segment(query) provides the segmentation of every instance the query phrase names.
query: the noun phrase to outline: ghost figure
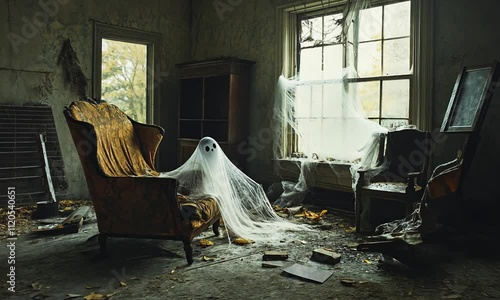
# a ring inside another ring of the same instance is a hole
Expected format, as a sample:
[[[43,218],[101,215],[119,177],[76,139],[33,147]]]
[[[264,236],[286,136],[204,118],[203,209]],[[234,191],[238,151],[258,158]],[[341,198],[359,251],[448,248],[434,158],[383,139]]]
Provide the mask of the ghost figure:
[[[279,217],[274,211],[261,185],[249,178],[228,159],[219,145],[213,138],[203,137],[192,155],[182,166],[177,169],[169,172],[162,173],[162,176],[176,177],[179,185],[190,191],[190,195],[194,200],[199,195],[210,195],[214,197],[220,210],[227,232],[232,235],[254,240],[279,239],[285,232],[309,229],[302,225],[291,223]]]
[[[205,137],[200,140],[198,145],[198,149],[199,153],[203,159],[206,164],[206,166],[214,172],[217,172],[221,170],[221,164],[223,163],[222,158],[222,151],[219,146],[217,142],[211,137]]]

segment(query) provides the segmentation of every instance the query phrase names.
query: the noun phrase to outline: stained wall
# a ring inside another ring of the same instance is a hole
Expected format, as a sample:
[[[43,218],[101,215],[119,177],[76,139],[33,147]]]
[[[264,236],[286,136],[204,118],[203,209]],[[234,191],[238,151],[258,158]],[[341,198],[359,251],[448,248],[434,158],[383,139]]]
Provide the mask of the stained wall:
[[[174,0],[108,0],[104,1],[90,0],[0,0],[0,104],[11,104],[42,103],[52,106],[65,166],[65,170],[69,185],[66,197],[74,199],[89,198],[89,194],[76,152],[62,112],[64,107],[77,98],[63,84],[61,69],[57,65],[57,57],[64,39],[70,38],[79,59],[82,70],[88,79],[92,80],[93,44],[93,24],[97,22],[158,33],[162,33],[161,58],[161,93],[161,117],[160,124],[167,130],[166,141],[162,144],[161,155],[166,158],[176,156],[176,127],[178,92],[175,64],[189,59],[190,47],[189,31],[190,17],[190,2]],[[174,167],[175,159],[165,159],[162,164],[163,168]],[[13,44],[12,37],[16,37]]]

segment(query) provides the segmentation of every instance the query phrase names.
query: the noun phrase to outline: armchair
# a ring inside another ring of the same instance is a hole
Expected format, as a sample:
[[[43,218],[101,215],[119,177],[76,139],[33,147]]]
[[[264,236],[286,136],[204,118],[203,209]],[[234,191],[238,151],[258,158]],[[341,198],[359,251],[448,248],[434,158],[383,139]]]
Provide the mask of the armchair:
[[[355,219],[357,232],[368,232],[374,229],[369,226],[370,214],[370,205],[371,198],[383,199],[401,202],[405,205],[406,215],[410,215],[413,210],[413,205],[420,200],[425,186],[428,175],[429,155],[429,149],[425,149],[429,141],[429,132],[424,132],[414,129],[403,129],[387,133],[386,138],[381,138],[381,153],[383,153],[383,146],[385,143],[385,153],[382,164],[375,170],[358,170],[359,178],[356,184],[356,200]],[[372,178],[368,178],[368,174],[372,175],[375,174]]]
[[[101,255],[106,255],[106,237],[152,238],[178,240],[183,242],[188,264],[193,263],[191,243],[194,237],[204,231],[212,224],[214,233],[218,235],[220,212],[214,198],[191,200],[187,197],[177,194],[177,180],[172,178],[158,177],[159,173],[155,170],[154,159],[159,144],[163,137],[164,131],[161,127],[138,123],[131,119],[117,107],[106,102],[94,103],[86,101],[76,101],[66,108],[64,113],[81,162],[96,213],[99,232],[99,240]]]

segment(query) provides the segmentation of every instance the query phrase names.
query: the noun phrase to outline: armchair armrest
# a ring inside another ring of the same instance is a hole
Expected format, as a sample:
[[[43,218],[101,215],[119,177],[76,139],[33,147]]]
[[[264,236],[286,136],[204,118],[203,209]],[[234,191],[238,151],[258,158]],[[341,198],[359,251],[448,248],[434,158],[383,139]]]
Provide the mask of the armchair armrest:
[[[406,184],[407,184],[406,188],[406,192],[409,193],[415,192],[415,188],[416,178],[422,175],[424,173],[422,172],[411,172],[407,174],[406,179]]]
[[[164,134],[164,129],[158,126],[140,123],[130,119],[133,125],[140,143],[141,151],[146,162],[154,171],[155,169],[155,164],[154,162],[158,147],[163,138]]]

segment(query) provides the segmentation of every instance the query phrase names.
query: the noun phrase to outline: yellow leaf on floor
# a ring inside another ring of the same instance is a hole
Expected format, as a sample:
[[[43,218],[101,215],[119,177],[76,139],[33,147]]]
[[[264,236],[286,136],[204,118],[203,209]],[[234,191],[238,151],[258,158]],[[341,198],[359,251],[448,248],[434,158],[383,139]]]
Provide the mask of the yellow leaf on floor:
[[[347,234],[348,233],[352,233],[356,231],[356,227],[349,227],[349,228],[345,230]]]
[[[85,300],[104,300],[108,299],[114,295],[116,293],[109,294],[103,295],[105,294],[100,294],[93,292],[92,293],[84,297]]]
[[[120,288],[121,287],[126,287],[127,285],[125,282],[121,281],[119,283]]]
[[[367,264],[371,264],[370,260],[366,259],[363,261]]]
[[[213,261],[216,259],[207,256],[203,256],[203,261]]]
[[[328,210],[322,210],[319,215],[321,217],[328,212],[326,211]]]
[[[205,239],[201,239],[199,242],[199,245],[203,247],[207,247],[215,245],[214,244],[213,242]]]
[[[236,238],[233,240],[233,244],[234,243],[238,245],[245,245],[254,243],[254,241],[241,238]]]

